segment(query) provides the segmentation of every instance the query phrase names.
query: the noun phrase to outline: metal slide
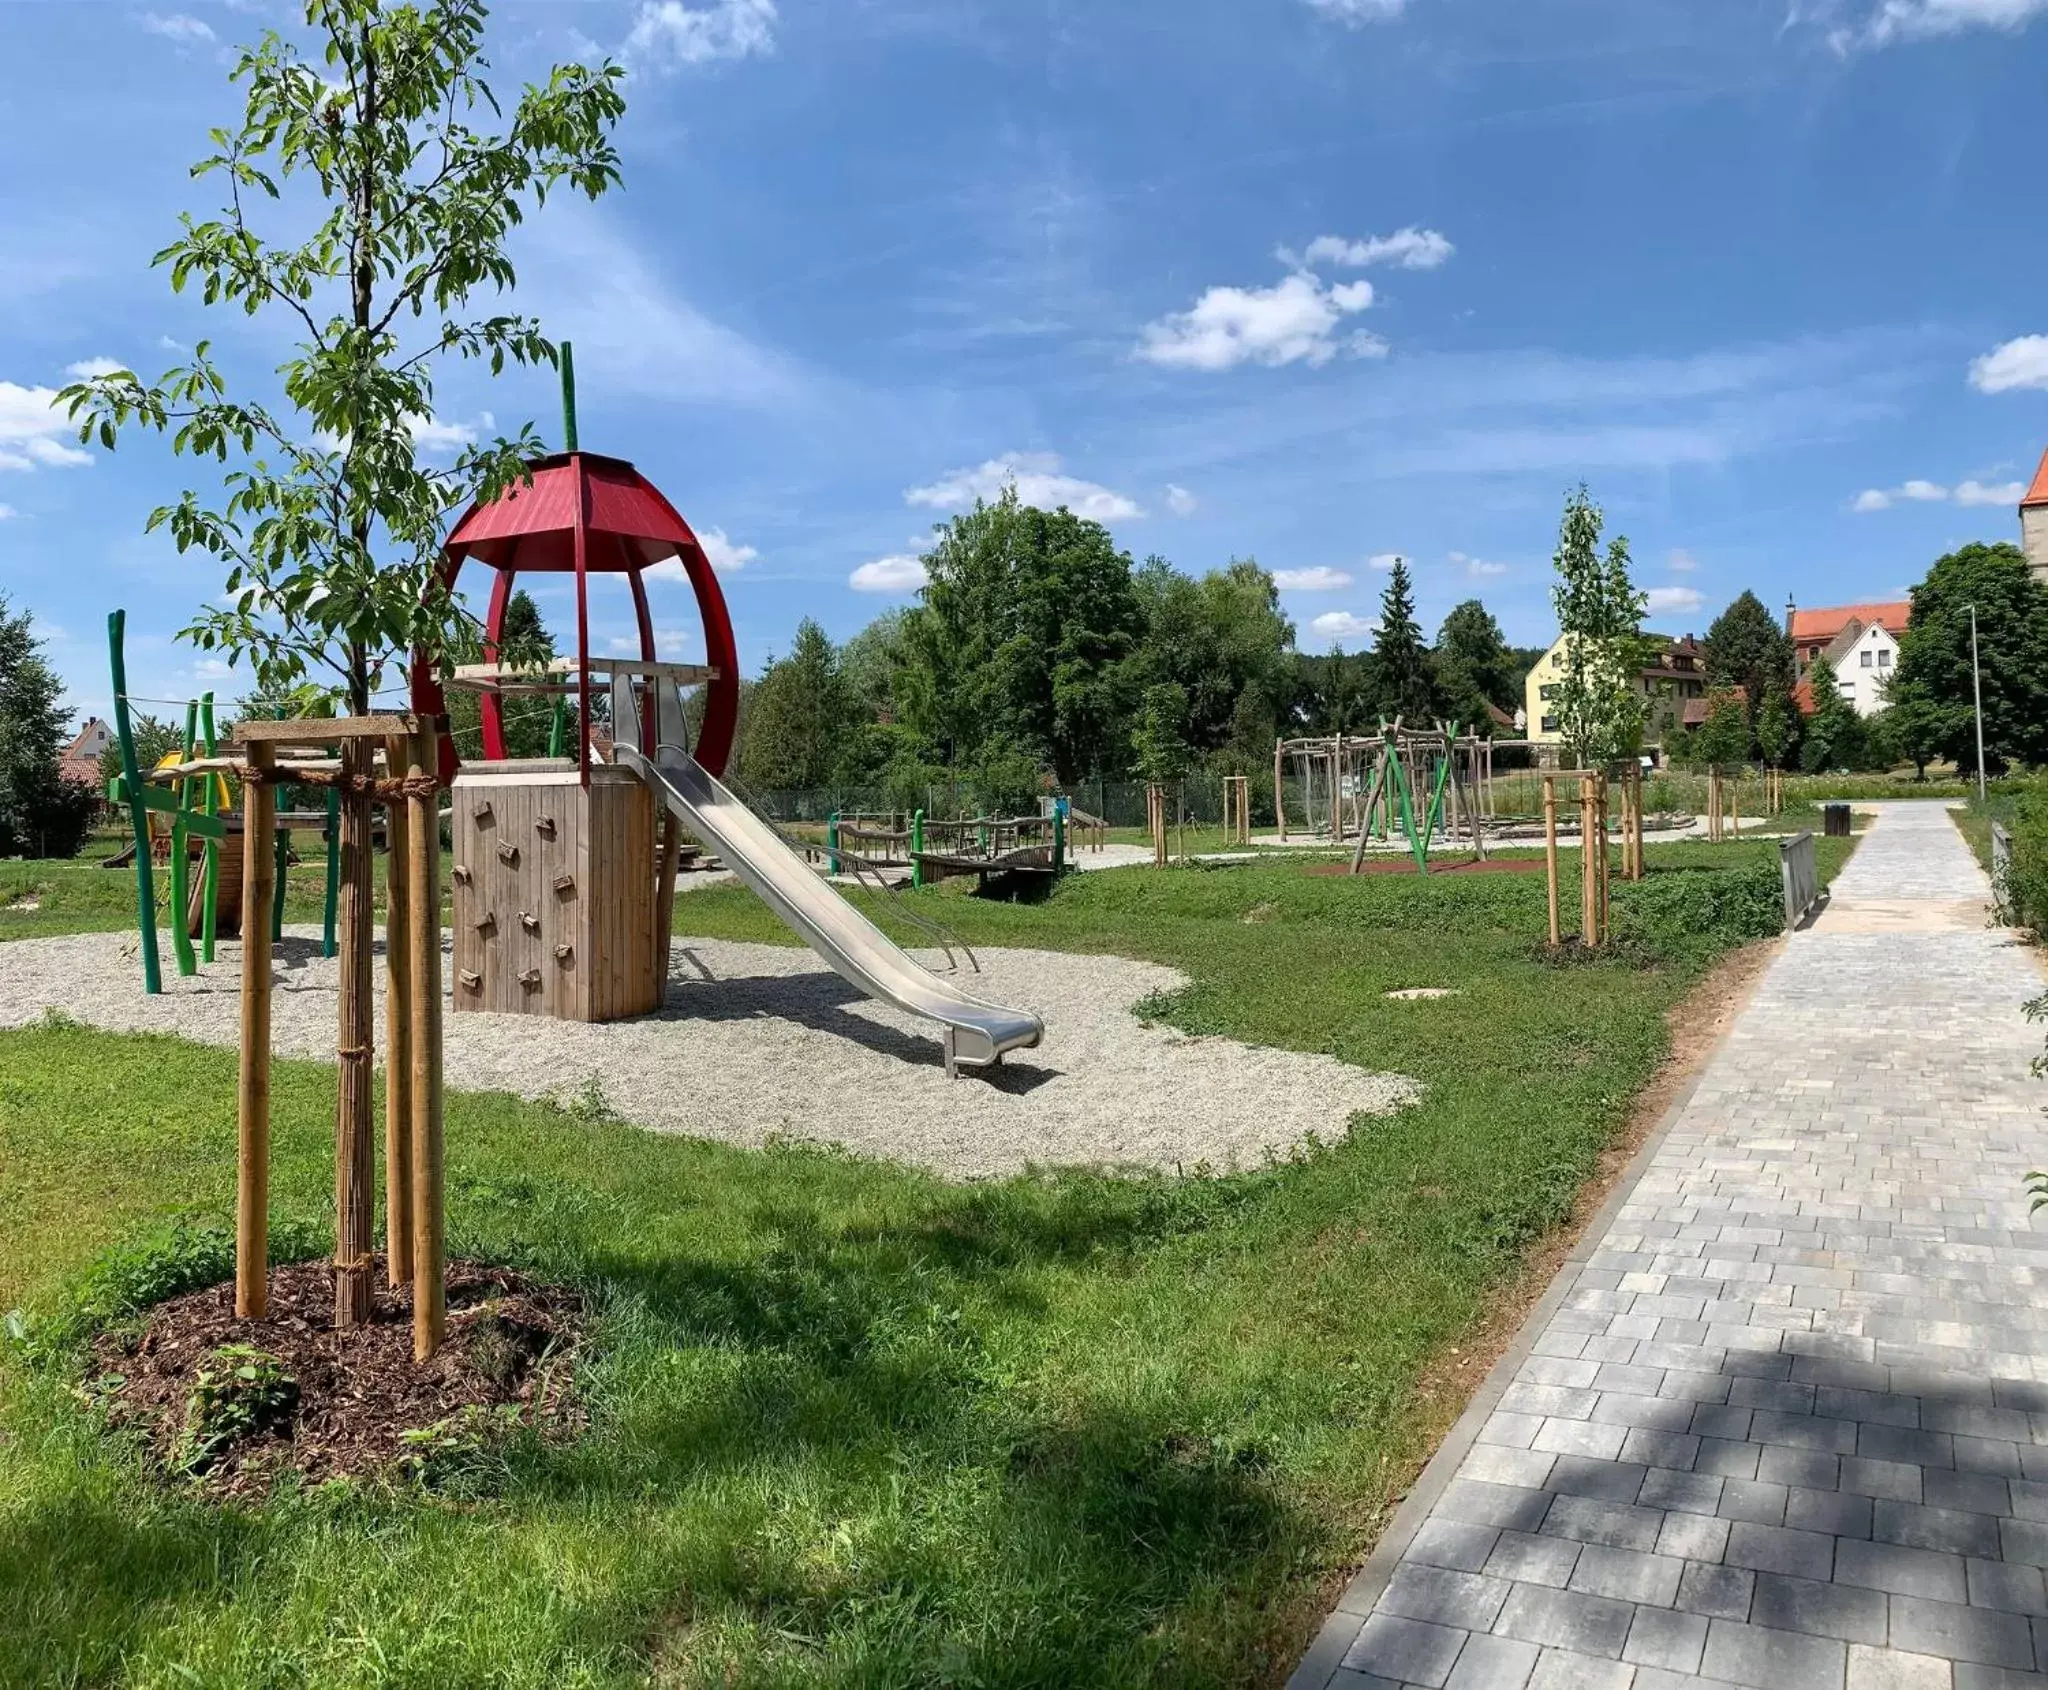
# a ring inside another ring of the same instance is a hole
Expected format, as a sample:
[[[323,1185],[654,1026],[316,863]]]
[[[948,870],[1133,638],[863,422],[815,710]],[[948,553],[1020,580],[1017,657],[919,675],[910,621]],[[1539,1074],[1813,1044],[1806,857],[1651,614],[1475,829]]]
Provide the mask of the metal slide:
[[[1006,1051],[1039,1045],[1044,1028],[1036,1015],[985,1003],[917,964],[790,849],[767,823],[675,744],[662,744],[653,758],[621,741],[614,750],[618,762],[635,770],[689,831],[713,849],[746,885],[843,978],[868,996],[943,1026],[946,1069],[995,1064]],[[623,711],[620,718],[630,723],[633,712]]]

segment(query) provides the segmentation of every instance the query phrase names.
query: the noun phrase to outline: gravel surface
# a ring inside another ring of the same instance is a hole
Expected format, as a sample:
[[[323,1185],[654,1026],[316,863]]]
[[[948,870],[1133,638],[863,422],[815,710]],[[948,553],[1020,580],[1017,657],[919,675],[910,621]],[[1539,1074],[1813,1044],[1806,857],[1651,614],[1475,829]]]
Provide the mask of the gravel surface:
[[[982,976],[962,976],[975,995],[1040,1013],[1047,1033],[1039,1049],[1014,1053],[997,1069],[946,1080],[936,1028],[867,1000],[803,949],[677,938],[667,1008],[658,1016],[601,1026],[471,1012],[446,1017],[445,1058],[449,1086],[569,1099],[595,1078],[608,1104],[629,1122],[754,1147],[774,1137],[822,1141],[964,1177],[1008,1173],[1036,1163],[1241,1168],[1315,1138],[1339,1139],[1354,1112],[1387,1113],[1414,1099],[1414,1082],[1337,1061],[1141,1024],[1133,1006],[1186,983],[1175,970],[1126,959],[1023,950],[981,950]],[[104,933],[0,944],[0,1025],[24,1025],[52,1010],[105,1029],[161,1031],[231,1047],[238,1038],[239,946],[223,944],[219,962],[184,980],[166,962],[164,995],[142,993],[134,936]],[[275,1045],[280,1054],[331,1059],[336,1030],[336,963],[318,958],[316,930],[294,928],[276,948]]]

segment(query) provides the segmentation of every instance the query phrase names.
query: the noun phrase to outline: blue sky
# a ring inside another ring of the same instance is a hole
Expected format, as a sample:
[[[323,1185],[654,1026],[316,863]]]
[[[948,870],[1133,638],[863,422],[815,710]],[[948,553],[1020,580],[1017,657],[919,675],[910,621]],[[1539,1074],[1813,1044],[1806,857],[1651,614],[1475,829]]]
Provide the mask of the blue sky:
[[[630,66],[624,189],[596,205],[552,206],[521,238],[519,304],[577,345],[583,444],[634,459],[713,542],[750,670],[811,614],[841,639],[915,589],[914,554],[931,523],[1008,477],[1108,521],[1121,545],[1196,572],[1248,554],[1280,573],[1304,648],[1360,644],[1392,554],[1410,558],[1426,623],[1477,593],[1519,642],[1549,638],[1548,559],[1563,491],[1583,478],[1631,543],[1660,628],[1697,629],[1745,586],[1774,606],[1894,595],[1953,543],[2015,536],[2014,492],[2048,445],[2047,0],[636,0],[498,7],[494,79],[507,90],[564,58],[609,52]],[[153,374],[202,333],[252,382],[275,363],[284,331],[174,297],[147,258],[206,197],[184,169],[240,104],[225,80],[226,47],[292,15],[278,5],[15,0],[0,13],[0,269],[0,591],[37,612],[80,709],[105,710],[104,613],[127,607],[136,692],[241,691],[170,636],[219,585],[213,564],[141,533],[147,509],[207,475],[141,435],[112,455],[75,453],[41,410],[71,364],[111,358]],[[441,388],[443,427],[559,425],[551,376],[463,373]],[[702,651],[686,589],[661,583],[655,608],[671,654]],[[600,601],[600,639],[624,631],[623,593]]]

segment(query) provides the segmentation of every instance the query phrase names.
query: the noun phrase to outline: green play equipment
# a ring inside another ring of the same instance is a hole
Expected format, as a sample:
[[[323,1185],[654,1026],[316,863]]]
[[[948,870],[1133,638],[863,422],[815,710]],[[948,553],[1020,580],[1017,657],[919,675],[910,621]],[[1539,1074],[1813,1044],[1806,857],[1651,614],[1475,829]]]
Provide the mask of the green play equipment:
[[[108,783],[107,798],[126,810],[134,837],[133,852],[140,948],[146,993],[162,993],[153,853],[156,834],[151,818],[161,815],[168,838],[169,898],[174,956],[180,976],[195,975],[200,961],[215,961],[222,849],[229,836],[223,775],[213,770],[164,775],[141,769],[136,749],[131,704],[163,704],[185,711],[180,753],[158,767],[187,765],[219,754],[212,693],[185,700],[143,698],[128,691],[125,663],[125,611],[117,608],[108,615],[108,630],[115,733],[122,770]],[[335,956],[339,858],[339,794],[329,789],[322,831],[328,846],[322,956]],[[273,938],[282,931],[289,833],[277,835],[276,890],[271,912]],[[199,843],[202,879],[199,945],[195,951],[190,926],[192,847]]]

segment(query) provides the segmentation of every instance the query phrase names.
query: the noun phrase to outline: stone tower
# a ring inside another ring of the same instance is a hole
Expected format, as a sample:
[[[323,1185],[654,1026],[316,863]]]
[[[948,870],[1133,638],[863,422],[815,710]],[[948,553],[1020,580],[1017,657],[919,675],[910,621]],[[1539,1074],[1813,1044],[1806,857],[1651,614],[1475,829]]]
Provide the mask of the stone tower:
[[[2020,504],[2021,542],[2035,579],[2048,583],[2048,452],[2044,452],[2040,466],[2032,483]]]

